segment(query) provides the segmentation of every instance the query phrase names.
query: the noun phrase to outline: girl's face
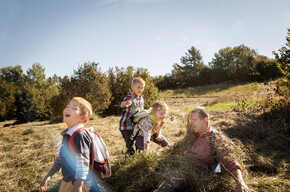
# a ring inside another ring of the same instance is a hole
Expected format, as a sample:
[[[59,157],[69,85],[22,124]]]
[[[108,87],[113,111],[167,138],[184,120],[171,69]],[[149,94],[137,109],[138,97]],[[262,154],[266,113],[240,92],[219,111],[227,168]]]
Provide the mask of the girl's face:
[[[153,109],[152,112],[152,113],[155,117],[157,122],[158,121],[162,121],[166,118],[167,112],[167,110],[165,109],[157,111]]]

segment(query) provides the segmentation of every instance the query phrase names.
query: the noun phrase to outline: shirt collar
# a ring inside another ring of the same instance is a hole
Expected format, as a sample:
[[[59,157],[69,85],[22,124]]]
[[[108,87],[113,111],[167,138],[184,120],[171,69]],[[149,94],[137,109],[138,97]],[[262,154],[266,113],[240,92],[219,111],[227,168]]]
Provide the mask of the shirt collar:
[[[209,136],[212,130],[212,128],[210,127],[205,131],[207,132],[205,132],[201,135],[198,134],[198,137],[204,138],[203,137]]]
[[[66,133],[71,136],[72,136],[74,132],[78,129],[85,126],[83,125],[85,124],[78,124],[66,131]]]
[[[131,92],[132,94],[135,98],[139,98],[141,96],[139,96],[133,91]]]

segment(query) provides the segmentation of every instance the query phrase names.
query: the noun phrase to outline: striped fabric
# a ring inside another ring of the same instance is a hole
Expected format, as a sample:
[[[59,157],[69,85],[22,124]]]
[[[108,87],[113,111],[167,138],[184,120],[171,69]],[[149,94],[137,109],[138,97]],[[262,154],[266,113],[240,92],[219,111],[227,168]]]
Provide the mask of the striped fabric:
[[[90,152],[89,148],[91,142],[89,138],[87,137],[85,132],[79,132],[76,136],[75,142],[76,150],[78,151],[74,156],[74,154],[69,147],[69,139],[74,130],[79,129],[77,128],[83,127],[83,124],[78,124],[69,130],[65,129],[61,134],[63,137],[61,147],[59,153],[59,154],[52,167],[55,171],[57,171],[62,170],[63,180],[67,182],[72,181],[76,179],[80,179],[84,180],[87,179],[88,174],[89,170],[89,152]]]
[[[140,130],[138,135],[145,137],[144,138],[144,143],[149,142],[150,142],[152,134],[156,134],[157,137],[161,137],[161,130],[162,126],[160,122],[157,122],[155,128],[154,125],[153,120],[148,116],[146,117],[144,117],[138,124],[137,128],[135,129],[134,130],[133,135],[136,135],[139,129],[142,129]]]
[[[76,157],[76,168],[75,179],[87,180],[87,176],[89,171],[89,154],[76,153],[75,155]]]
[[[138,128],[136,129],[134,129],[134,134],[133,132],[134,136],[140,128],[141,130],[138,134],[144,137],[144,143],[150,142],[151,134],[153,127],[153,121],[148,117],[146,117],[142,119],[138,124]]]
[[[132,103],[130,107],[126,108],[123,109],[121,117],[119,124],[119,130],[133,130],[132,118],[134,115],[135,114],[144,109],[144,100],[142,96],[139,96],[139,97],[133,92],[132,92],[126,96],[123,100],[122,102],[124,101],[131,100],[131,104]]]

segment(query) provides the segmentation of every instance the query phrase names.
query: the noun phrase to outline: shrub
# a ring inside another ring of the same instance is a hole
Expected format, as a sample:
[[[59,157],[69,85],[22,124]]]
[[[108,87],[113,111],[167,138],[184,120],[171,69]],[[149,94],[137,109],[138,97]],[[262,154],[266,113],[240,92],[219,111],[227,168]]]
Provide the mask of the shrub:
[[[70,100],[74,97],[82,97],[89,101],[92,105],[94,113],[99,114],[103,113],[105,109],[107,109],[111,102],[110,98],[112,93],[110,92],[108,79],[104,72],[102,73],[97,63],[85,63],[78,68],[70,78],[66,76],[60,80],[59,86],[60,90],[60,94],[53,98],[52,103],[55,118],[59,119],[62,114],[63,110]]]
[[[158,90],[155,86],[153,82],[153,78],[149,75],[149,71],[147,69],[141,68],[134,69],[132,66],[130,66],[125,69],[126,68],[121,68],[115,67],[114,69],[110,68],[108,73],[109,83],[112,95],[112,100],[111,104],[106,112],[106,114],[116,114],[114,115],[120,114],[121,110],[118,106],[119,102],[123,100],[125,96],[129,94],[131,90],[131,82],[134,77],[138,77],[142,78],[145,82],[146,83],[144,91],[142,95],[143,95],[145,102],[145,108],[149,108],[155,101],[157,98]]]

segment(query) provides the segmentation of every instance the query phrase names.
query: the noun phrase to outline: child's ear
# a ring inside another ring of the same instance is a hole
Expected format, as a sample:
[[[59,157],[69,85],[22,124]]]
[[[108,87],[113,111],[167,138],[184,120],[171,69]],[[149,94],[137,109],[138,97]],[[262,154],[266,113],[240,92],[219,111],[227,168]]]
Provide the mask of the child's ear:
[[[83,115],[81,119],[82,119],[83,122],[87,122],[88,118],[88,116],[87,115]]]

